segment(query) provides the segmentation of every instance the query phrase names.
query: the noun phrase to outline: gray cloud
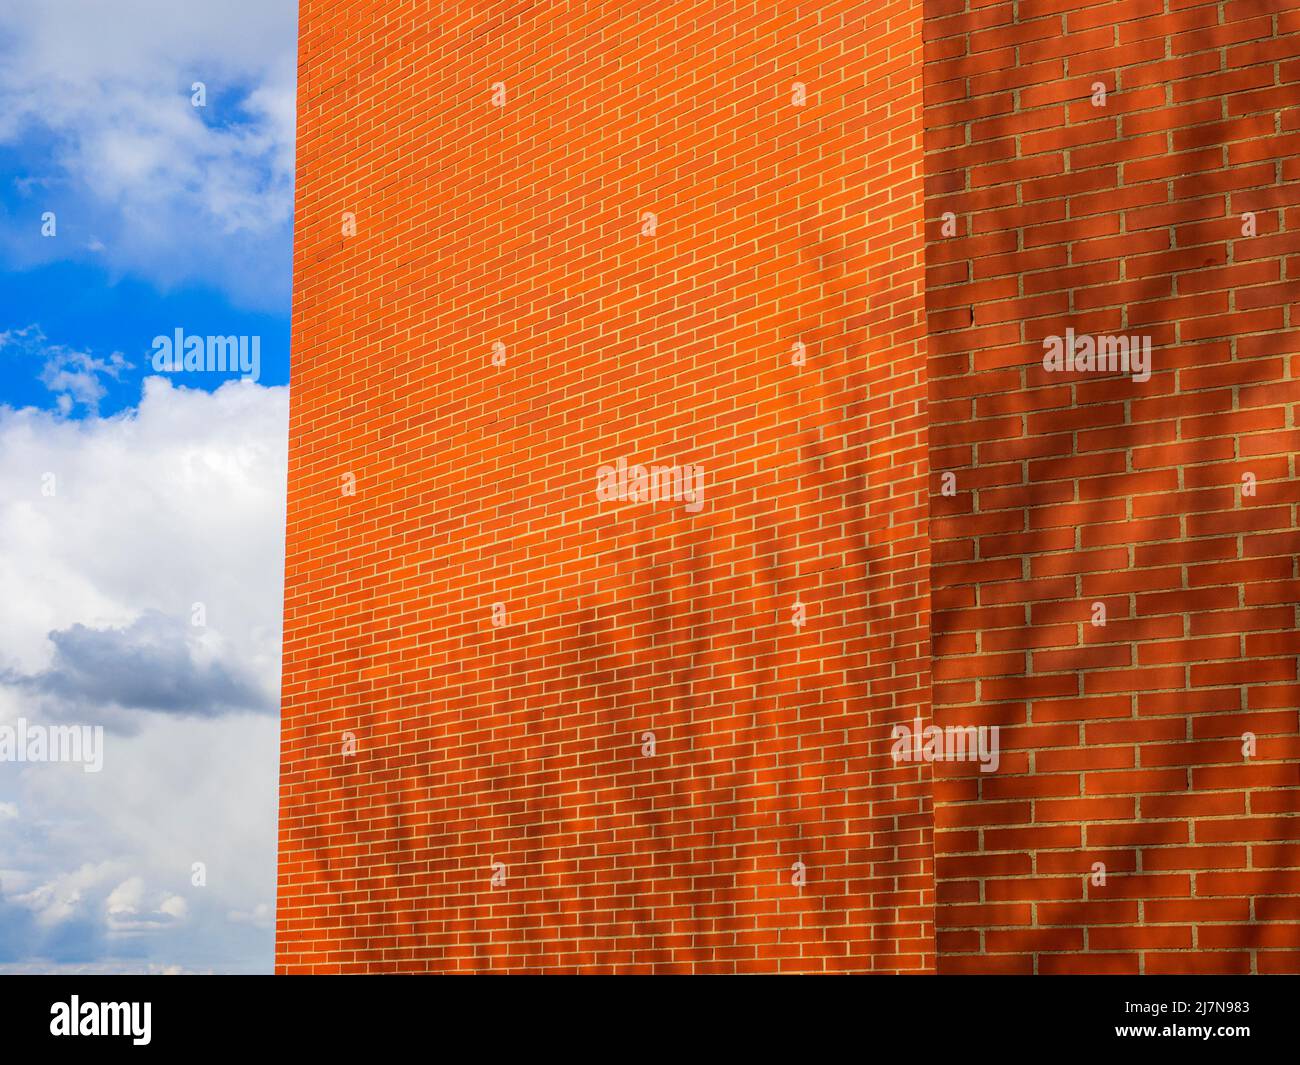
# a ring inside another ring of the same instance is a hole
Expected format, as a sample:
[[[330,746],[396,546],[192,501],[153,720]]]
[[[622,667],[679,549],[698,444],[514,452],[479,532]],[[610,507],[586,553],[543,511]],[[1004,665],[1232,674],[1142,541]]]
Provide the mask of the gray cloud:
[[[96,711],[108,708],[203,716],[242,711],[274,712],[274,695],[266,692],[235,663],[209,658],[187,622],[150,610],[124,628],[92,628],[79,624],[47,634],[55,653],[50,667],[32,676],[7,675],[5,682],[46,700],[55,715],[111,726],[123,722],[114,714],[101,722]]]

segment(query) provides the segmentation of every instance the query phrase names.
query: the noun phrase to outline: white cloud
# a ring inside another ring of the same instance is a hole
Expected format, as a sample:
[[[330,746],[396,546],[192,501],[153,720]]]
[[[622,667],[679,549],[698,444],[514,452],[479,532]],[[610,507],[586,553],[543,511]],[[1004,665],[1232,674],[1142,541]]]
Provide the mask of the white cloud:
[[[20,963],[0,963],[0,974],[7,975],[211,975],[214,970],[192,970],[179,966],[171,966],[152,963],[142,963],[137,959],[112,959],[91,963],[62,963],[43,957]]]
[[[10,259],[25,264],[56,256],[91,254],[115,270],[133,272],[166,287],[192,280],[217,285],[238,301],[257,306],[280,306],[288,293],[295,115],[296,4],[289,0],[228,0],[219,4],[179,4],[166,0],[44,0],[39,3],[5,5],[4,34],[0,39],[0,143],[22,143],[37,157],[26,161],[33,173],[14,183],[30,210],[17,212],[1,235]],[[55,209],[59,235],[51,240],[39,236],[40,213]],[[207,107],[191,106],[191,86],[201,80],[207,87]]]
[[[274,927],[274,909],[270,904],[260,903],[251,911],[232,911],[228,914],[228,918],[232,923],[241,924],[250,924],[259,928],[268,929]]]
[[[7,358],[39,358],[43,364],[39,379],[54,394],[61,414],[71,414],[79,404],[89,413],[97,413],[99,402],[106,393],[101,377],[120,379],[121,372],[132,367],[120,351],[103,358],[62,345],[52,344],[38,326],[32,326],[0,332],[0,356]]]
[[[32,911],[39,925],[48,926],[66,921],[81,910],[88,892],[99,885],[112,873],[112,863],[85,863],[74,869],[58,874],[34,888],[14,896],[14,901]]]
[[[120,884],[110,892],[105,903],[105,907],[110,915],[132,914],[136,913],[144,895],[144,883],[141,877],[135,876]]]
[[[7,601],[0,623],[0,723],[58,717],[107,726],[102,773],[54,763],[4,767],[0,781],[0,968],[102,966],[122,971],[157,965],[223,971],[270,970],[272,923],[241,918],[271,912],[275,880],[278,737],[278,690],[288,389],[231,381],[213,393],[177,388],[164,378],[149,378],[139,408],[110,418],[69,421],[47,411],[0,409],[0,583]],[[256,692],[257,707],[213,699],[214,690]],[[195,602],[205,604],[206,629],[190,626]],[[191,883],[194,862],[207,866],[206,887]],[[55,496],[42,495],[43,473],[55,473]]]
[[[188,907],[184,899],[175,895],[168,895],[161,898],[156,908],[150,910],[146,902],[146,889],[144,877],[134,876],[120,884],[109,893],[104,906],[110,933],[116,936],[132,935],[153,932],[175,921],[184,919],[188,913]]]
[[[203,603],[208,639],[224,641],[268,693],[278,692],[284,482],[287,459],[287,390],[232,380],[213,393],[176,387],[166,377],[147,378],[140,407],[110,418],[70,421],[43,410],[0,408],[0,579],[10,608],[0,614],[0,666],[32,675],[53,664],[57,650],[47,634],[81,625],[89,629],[128,628],[150,610],[189,626],[195,603]]]
[[[158,908],[158,912],[177,919],[184,919],[188,913],[188,905],[182,897],[175,895],[169,895],[163,899]]]

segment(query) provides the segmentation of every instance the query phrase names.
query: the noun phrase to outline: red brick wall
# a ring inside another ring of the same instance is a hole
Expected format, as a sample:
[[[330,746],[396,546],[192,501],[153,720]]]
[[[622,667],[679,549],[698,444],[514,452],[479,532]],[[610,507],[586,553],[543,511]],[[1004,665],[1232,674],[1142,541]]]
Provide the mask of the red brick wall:
[[[1300,793],[1298,772],[1296,426],[1300,348],[1295,333],[1300,262],[1293,234],[1300,226],[1300,11],[1286,3],[1150,0],[989,3],[925,2],[930,431],[933,498],[934,703],[937,721],[1002,725],[1002,769],[988,776],[949,764],[935,769],[939,970],[950,972],[1294,972],[1300,969]],[[1044,371],[1042,340],[1069,327],[1080,333],[1152,336],[1152,377]],[[938,495],[942,471],[956,473],[956,495]],[[1106,604],[1106,626],[1091,625],[1092,603]],[[943,213],[956,215],[957,235],[941,236]],[[1255,757],[1243,758],[1244,733],[1258,737]],[[1105,886],[1090,882],[1093,863],[1105,863]],[[1090,101],[1095,81],[1108,90],[1104,107]],[[1255,214],[1257,236],[1242,236],[1245,213]],[[1255,495],[1243,493],[1243,474],[1255,475]]]
[[[411,4],[408,0],[303,0],[300,17],[299,128],[277,954],[278,971],[800,971],[933,969],[930,769],[890,761],[890,724],[928,715],[930,656],[920,3]],[[704,466],[705,505],[598,502],[597,468],[617,461]]]
[[[833,4],[757,12],[753,5],[426,5],[311,0],[302,5],[278,948],[279,971],[624,971],[1271,972],[1300,970],[1295,404],[1300,353],[1291,331],[1297,280],[1300,16],[1276,3],[925,3],[925,117],[919,2]],[[892,763],[890,725],[928,719],[932,680],[937,723],[1000,727],[1001,766]],[[705,505],[598,501],[597,467],[618,460],[705,468]],[[1152,376],[1044,370],[1043,340],[1066,333],[1151,337]]]

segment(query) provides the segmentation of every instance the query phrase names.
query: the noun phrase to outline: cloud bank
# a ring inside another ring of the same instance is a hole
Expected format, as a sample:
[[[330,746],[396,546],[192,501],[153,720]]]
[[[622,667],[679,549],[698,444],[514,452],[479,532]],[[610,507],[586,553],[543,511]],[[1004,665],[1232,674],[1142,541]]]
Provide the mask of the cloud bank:
[[[177,967],[189,970],[244,971],[270,968],[274,892],[279,662],[288,389],[231,381],[213,393],[177,388],[164,378],[149,378],[138,410],[113,417],[68,421],[52,411],[0,409],[0,523],[0,725],[24,719],[106,726],[104,766],[99,774],[62,764],[0,765],[0,967],[116,971]]]

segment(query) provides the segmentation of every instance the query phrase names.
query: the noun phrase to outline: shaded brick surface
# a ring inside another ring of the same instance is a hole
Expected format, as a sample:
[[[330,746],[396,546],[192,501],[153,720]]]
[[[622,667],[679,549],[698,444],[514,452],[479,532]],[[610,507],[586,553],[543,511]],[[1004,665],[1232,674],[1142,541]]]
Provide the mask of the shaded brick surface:
[[[1140,1],[1136,3],[925,3],[930,433],[933,498],[934,710],[936,722],[1001,724],[1004,761],[995,775],[935,765],[938,969],[948,972],[1294,972],[1300,969],[1300,736],[1297,729],[1296,410],[1300,353],[1294,331],[1300,268],[1293,234],[1300,225],[1300,13],[1291,4]],[[1153,373],[1144,383],[1118,373],[1046,372],[1042,340],[1070,327],[1082,334],[1151,336]],[[956,495],[938,495],[943,470],[957,474]],[[1243,758],[1243,733],[1257,736],[1256,756]],[[956,215],[956,235],[942,237],[943,213]],[[1257,236],[1242,236],[1245,213],[1255,214]],[[1090,882],[1095,862],[1106,865],[1105,886]],[[1096,602],[1106,606],[1106,626],[1091,624]],[[1106,88],[1105,106],[1093,106],[1094,84]]]

